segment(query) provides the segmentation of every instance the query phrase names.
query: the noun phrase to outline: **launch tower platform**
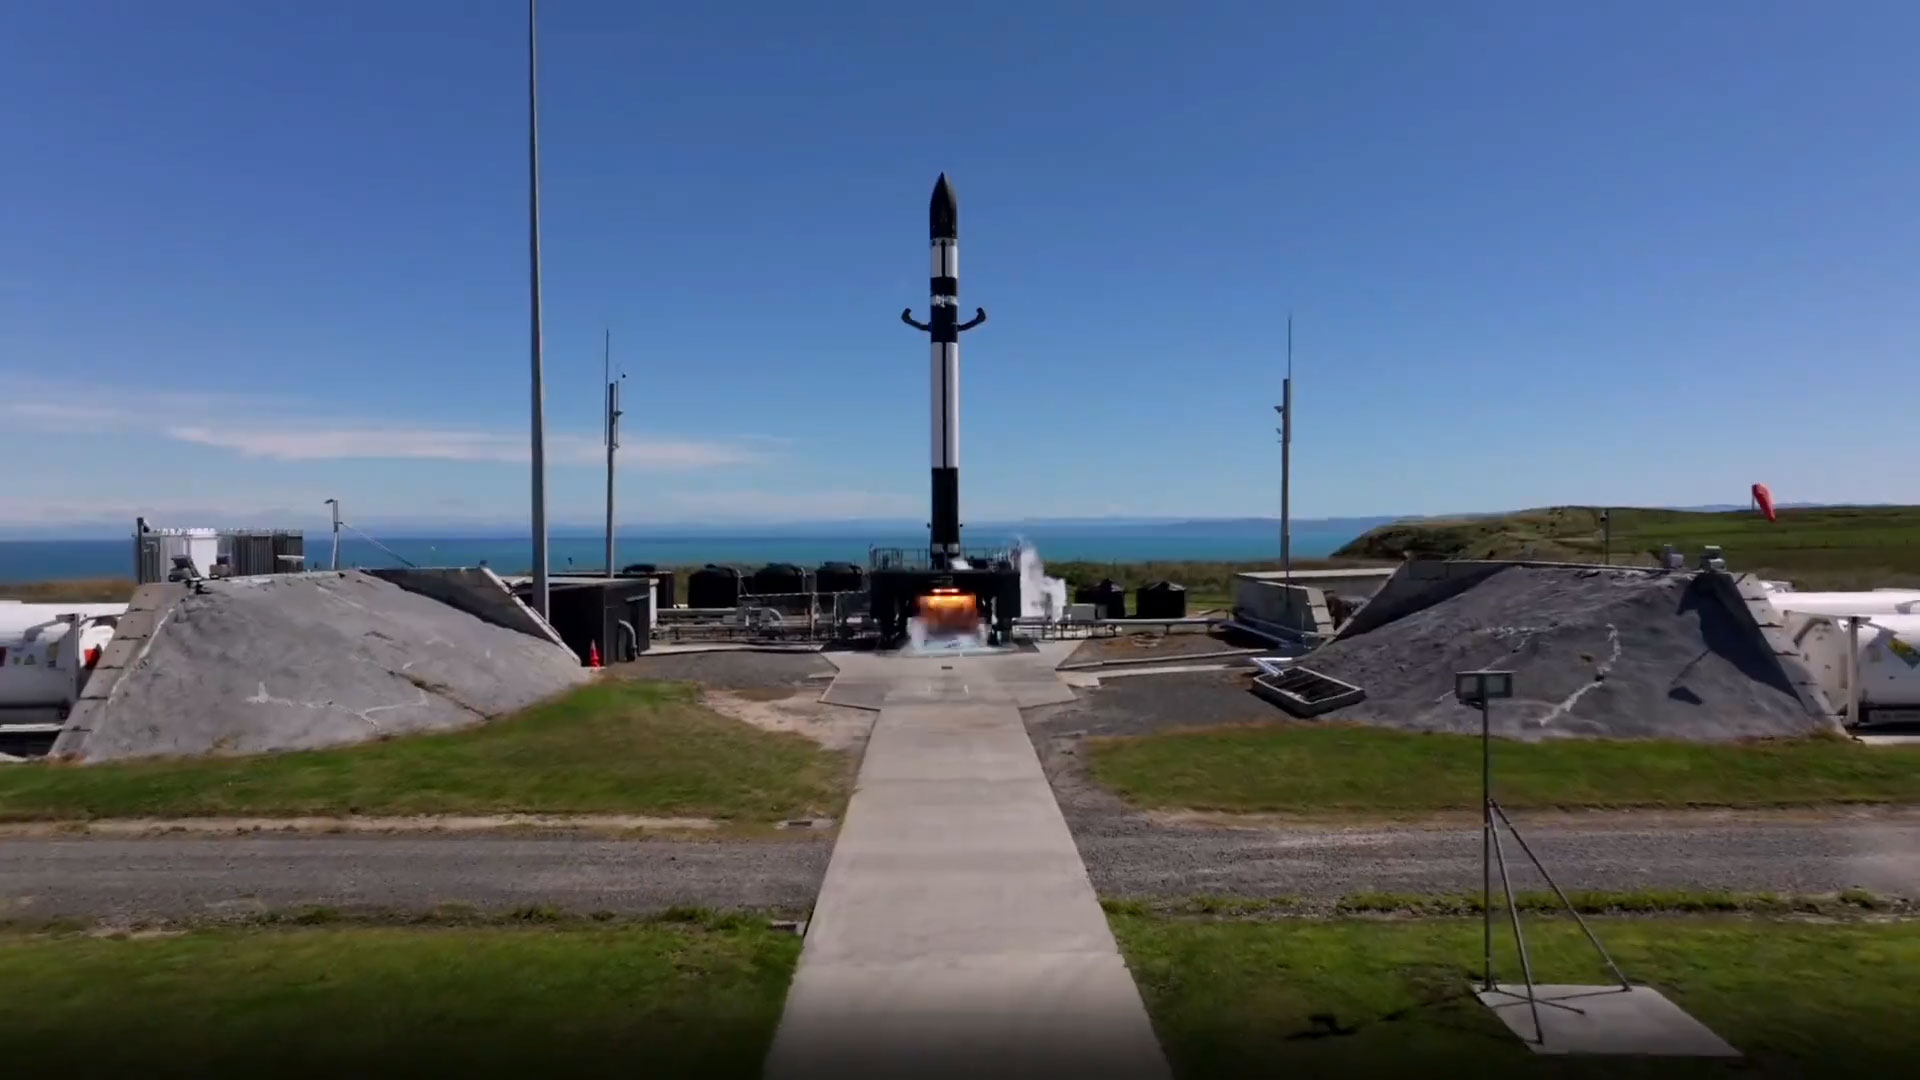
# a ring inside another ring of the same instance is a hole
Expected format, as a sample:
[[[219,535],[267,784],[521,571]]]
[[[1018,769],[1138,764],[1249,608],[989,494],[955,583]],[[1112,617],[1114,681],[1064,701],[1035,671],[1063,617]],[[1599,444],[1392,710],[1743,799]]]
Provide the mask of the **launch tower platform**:
[[[946,567],[938,566],[930,549],[872,548],[868,576],[871,617],[878,628],[882,647],[897,644],[907,636],[909,619],[920,614],[927,598],[946,592],[972,597],[980,620],[988,629],[988,644],[1011,645],[1014,621],[1020,614],[1021,592],[1015,553],[1007,549],[966,549]]]

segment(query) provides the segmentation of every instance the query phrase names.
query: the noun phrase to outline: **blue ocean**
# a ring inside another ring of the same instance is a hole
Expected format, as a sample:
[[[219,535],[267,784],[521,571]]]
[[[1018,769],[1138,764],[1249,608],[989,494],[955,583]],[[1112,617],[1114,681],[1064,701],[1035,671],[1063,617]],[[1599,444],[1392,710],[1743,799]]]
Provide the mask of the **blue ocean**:
[[[1044,561],[1080,560],[1101,562],[1176,561],[1246,561],[1278,558],[1278,529],[1258,522],[1234,522],[1167,525],[1058,527],[1026,529],[1018,536],[1036,547]],[[809,566],[840,559],[864,565],[871,547],[924,547],[925,532],[890,536],[638,535],[617,541],[617,564],[650,563],[662,566],[696,565],[710,562],[749,565],[784,562]],[[377,544],[349,534],[341,542],[341,565],[355,567],[461,565],[486,565],[505,575],[531,570],[531,542],[519,538],[379,537]],[[132,543],[130,539],[0,540],[0,582],[132,576]],[[1355,519],[1336,522],[1300,522],[1292,531],[1292,551],[1299,558],[1325,557],[1372,526],[1368,520]],[[598,536],[556,535],[549,540],[550,573],[588,572],[604,567],[604,539]],[[331,535],[309,531],[306,535],[308,565],[323,568],[331,557]],[[970,546],[991,546],[1012,542],[1016,535],[989,531],[969,528],[965,542]]]

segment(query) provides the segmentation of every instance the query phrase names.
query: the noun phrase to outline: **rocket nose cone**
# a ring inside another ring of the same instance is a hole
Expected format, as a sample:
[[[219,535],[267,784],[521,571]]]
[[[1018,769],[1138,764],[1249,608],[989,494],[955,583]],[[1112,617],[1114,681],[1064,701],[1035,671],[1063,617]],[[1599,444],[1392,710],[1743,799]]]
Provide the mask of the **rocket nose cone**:
[[[937,180],[930,202],[930,237],[935,239],[944,238],[957,238],[957,223],[958,219],[957,200],[950,182],[943,171]]]

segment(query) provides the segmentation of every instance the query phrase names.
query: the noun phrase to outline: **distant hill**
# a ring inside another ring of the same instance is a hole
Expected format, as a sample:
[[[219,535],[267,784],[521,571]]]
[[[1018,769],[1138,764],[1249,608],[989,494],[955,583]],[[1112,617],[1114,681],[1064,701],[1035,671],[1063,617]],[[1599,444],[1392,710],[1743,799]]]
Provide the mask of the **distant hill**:
[[[1771,523],[1745,506],[1721,510],[1613,509],[1610,540],[1596,508],[1560,506],[1496,515],[1403,521],[1376,527],[1334,553],[1336,558],[1398,559],[1405,558],[1513,559],[1651,565],[1662,545],[1671,544],[1692,563],[1706,545],[1720,545],[1731,569],[1791,580],[1801,587],[1854,588],[1920,585],[1920,506],[1780,506],[1779,521]]]

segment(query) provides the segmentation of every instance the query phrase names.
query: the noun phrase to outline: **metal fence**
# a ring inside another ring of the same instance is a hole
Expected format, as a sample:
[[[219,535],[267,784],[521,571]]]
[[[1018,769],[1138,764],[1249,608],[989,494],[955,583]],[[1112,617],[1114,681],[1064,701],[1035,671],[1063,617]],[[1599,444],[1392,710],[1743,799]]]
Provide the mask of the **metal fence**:
[[[876,547],[870,549],[869,569],[873,571],[929,571],[934,569],[930,549],[921,548]],[[987,568],[1003,562],[1011,564],[1016,560],[1016,552],[1007,548],[983,548],[964,548],[959,556],[967,565],[978,568]]]
[[[301,531],[277,530],[220,530],[205,528],[152,528],[141,518],[134,539],[134,574],[137,584],[165,582],[174,574],[177,559],[186,559],[200,577],[248,576],[298,572],[305,569],[304,537]]]

